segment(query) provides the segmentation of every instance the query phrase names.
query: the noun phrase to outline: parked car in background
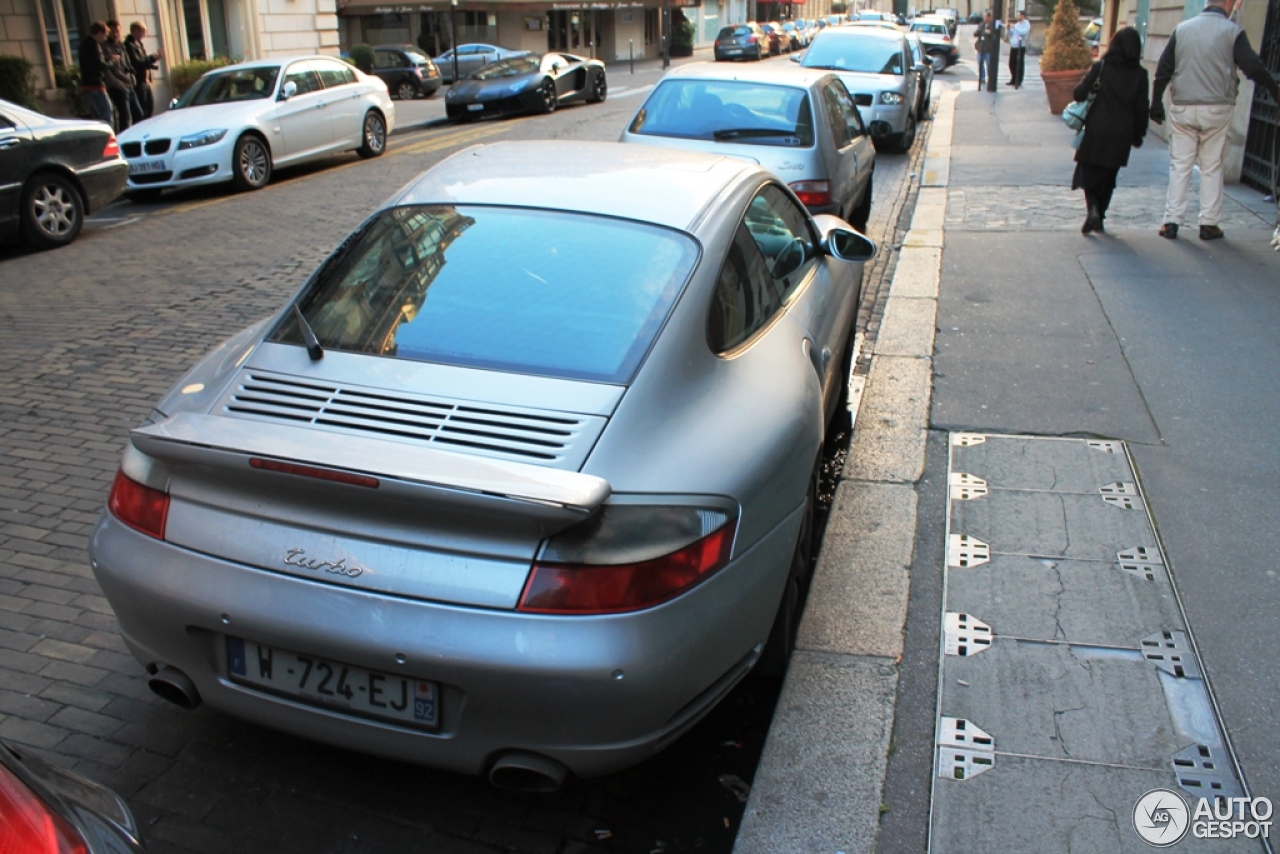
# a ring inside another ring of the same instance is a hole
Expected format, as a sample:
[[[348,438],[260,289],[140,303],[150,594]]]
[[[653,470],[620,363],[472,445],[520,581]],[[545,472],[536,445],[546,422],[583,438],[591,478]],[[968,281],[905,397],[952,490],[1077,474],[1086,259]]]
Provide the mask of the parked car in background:
[[[608,90],[605,65],[601,61],[568,54],[550,53],[544,55],[526,54],[499,61],[480,69],[452,86],[445,96],[447,117],[455,121],[468,121],[473,119],[533,112],[550,113],[562,105],[578,102],[598,103],[606,99]]]
[[[768,38],[770,55],[779,55],[792,52],[790,37],[778,22],[767,22],[760,25]]]
[[[112,791],[80,774],[48,763],[25,749],[0,743],[0,839],[4,851],[16,854],[141,854],[144,850],[138,825],[127,804]]]
[[[418,97],[430,97],[442,86],[442,79],[434,63],[417,48],[412,46],[375,46],[373,50],[374,59],[373,68],[374,74],[385,83],[392,97],[401,100],[411,100]]]
[[[932,16],[919,16],[912,22],[909,32],[916,34],[919,38],[927,55],[936,60],[940,58],[944,64],[944,68],[940,69],[934,64],[935,71],[940,71],[955,65],[960,61],[960,52],[945,19]]]
[[[87,216],[112,202],[123,193],[130,167],[121,157],[117,139],[109,125],[98,121],[53,119],[0,99],[0,179],[0,240],[18,238],[35,249],[51,249],[69,244],[78,236]]]
[[[120,148],[129,165],[128,195],[137,200],[153,199],[165,189],[231,182],[237,190],[256,190],[266,186],[276,168],[351,150],[368,159],[383,154],[395,120],[395,108],[383,81],[331,56],[260,60],[223,67],[202,75],[165,113],[134,125],[119,135]]]
[[[757,22],[722,27],[716,38],[714,45],[714,60],[719,61],[746,59],[760,60],[769,53],[769,38]]]
[[[528,54],[529,51],[510,49],[494,45],[479,43],[462,44],[455,49],[450,49],[432,59],[439,71],[443,82],[452,83],[454,78],[455,54],[457,58],[457,71],[459,78],[464,78],[487,65],[506,59]]]
[[[907,41],[911,48],[912,58],[912,64],[918,76],[916,110],[917,120],[924,120],[930,116],[931,88],[935,72],[946,65],[942,58],[931,58],[925,53],[923,45],[917,33],[907,33]]]
[[[919,71],[915,65],[905,32],[875,27],[848,27],[821,32],[798,62],[805,68],[835,71],[853,97],[879,148],[887,148],[900,152],[907,152],[914,143],[916,133]]]
[[[834,217],[815,217],[764,167],[738,158],[564,139],[473,146],[433,166],[367,218],[272,316],[234,336],[193,368],[131,433],[106,508],[89,542],[92,567],[128,646],[158,694],[343,748],[486,777],[496,785],[541,791],[643,761],[687,731],[757,665],[784,666],[794,642],[800,597],[810,576],[815,495],[828,423],[842,410],[864,264],[876,246]]]
[[[813,22],[803,19],[796,19],[794,22],[801,39],[803,46],[807,47],[813,37],[816,33],[817,29]]]
[[[782,24],[782,28],[789,40],[789,51],[792,52],[800,50],[807,46],[807,41],[803,39],[801,30],[797,27],[796,23],[788,21]]]
[[[983,13],[980,11],[974,11],[967,17],[967,23],[972,24],[978,24],[982,22],[983,18]]]
[[[742,70],[694,62],[669,72],[650,94],[620,138],[622,142],[727,154],[756,161],[780,176],[813,214],[833,213],[865,231],[871,211],[875,148],[849,93],[836,76],[826,72],[780,72],[767,66]]]

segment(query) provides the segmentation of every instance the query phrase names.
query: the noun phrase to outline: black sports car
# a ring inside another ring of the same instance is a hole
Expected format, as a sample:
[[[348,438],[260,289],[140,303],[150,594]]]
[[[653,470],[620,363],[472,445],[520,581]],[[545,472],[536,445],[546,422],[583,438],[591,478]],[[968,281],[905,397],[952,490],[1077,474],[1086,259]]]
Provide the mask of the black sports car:
[[[0,240],[20,235],[26,244],[43,250],[71,244],[81,230],[85,217],[110,203],[123,192],[129,169],[110,126],[98,121],[53,119],[0,99]]]
[[[549,53],[544,55],[530,54],[499,61],[477,71],[452,86],[446,97],[446,111],[449,118],[456,121],[529,112],[550,113],[560,105],[579,101],[598,102],[605,100],[607,93],[606,69],[601,61],[567,54]]]

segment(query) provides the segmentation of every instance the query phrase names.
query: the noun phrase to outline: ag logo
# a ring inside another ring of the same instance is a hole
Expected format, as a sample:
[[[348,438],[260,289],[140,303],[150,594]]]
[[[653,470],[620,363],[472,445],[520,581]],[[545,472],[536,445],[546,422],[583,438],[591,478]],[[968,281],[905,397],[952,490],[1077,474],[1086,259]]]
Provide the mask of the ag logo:
[[[1188,810],[1181,796],[1175,792],[1167,789],[1155,789],[1148,792],[1140,798],[1135,806],[1133,814],[1133,823],[1136,831],[1144,841],[1156,847],[1169,847],[1180,841],[1186,834],[1190,825]]]

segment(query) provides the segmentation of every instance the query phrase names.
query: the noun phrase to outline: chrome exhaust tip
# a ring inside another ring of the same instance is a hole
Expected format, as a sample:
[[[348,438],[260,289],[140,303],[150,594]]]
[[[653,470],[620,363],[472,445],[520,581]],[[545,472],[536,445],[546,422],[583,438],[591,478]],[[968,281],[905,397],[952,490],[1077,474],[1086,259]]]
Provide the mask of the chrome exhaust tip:
[[[512,791],[550,793],[558,791],[568,777],[568,769],[556,760],[536,754],[522,751],[510,751],[500,755],[491,768],[489,774],[489,782],[497,788]]]
[[[161,665],[148,681],[148,686],[158,696],[187,710],[193,710],[201,704],[201,698],[193,682],[185,673],[169,665]]]

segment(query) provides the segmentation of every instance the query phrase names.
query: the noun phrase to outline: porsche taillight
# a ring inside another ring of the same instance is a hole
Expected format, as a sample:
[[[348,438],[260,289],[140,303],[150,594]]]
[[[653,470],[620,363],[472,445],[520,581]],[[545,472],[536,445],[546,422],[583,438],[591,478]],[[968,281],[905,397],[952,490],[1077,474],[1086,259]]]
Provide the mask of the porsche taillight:
[[[523,612],[551,614],[586,615],[640,610],[668,601],[705,580],[729,562],[736,530],[736,518],[725,509],[687,506],[610,505],[594,519],[552,538],[545,544],[528,577],[518,607]]]
[[[72,825],[49,807],[37,794],[6,767],[0,765],[0,852],[21,852],[25,854],[88,854],[88,845]]]
[[[170,501],[168,486],[169,478],[167,470],[158,462],[129,446],[126,450],[110,491],[107,504],[109,512],[130,527],[156,539],[163,539]]]

